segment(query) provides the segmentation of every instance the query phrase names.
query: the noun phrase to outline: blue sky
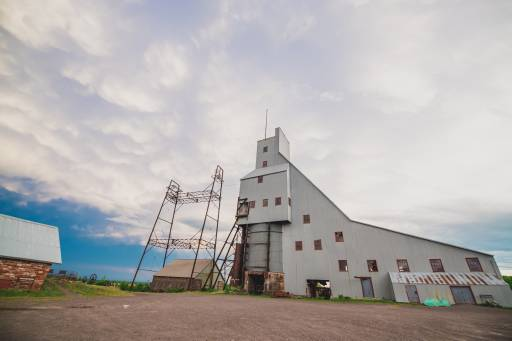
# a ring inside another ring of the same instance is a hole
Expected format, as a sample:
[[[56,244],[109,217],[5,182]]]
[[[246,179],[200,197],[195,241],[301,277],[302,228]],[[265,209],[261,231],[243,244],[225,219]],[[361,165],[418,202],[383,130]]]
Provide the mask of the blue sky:
[[[512,64],[511,1],[256,1],[252,2],[112,1],[4,1],[0,6],[0,212],[60,226],[65,269],[126,279],[137,261],[169,179],[176,179],[188,190],[204,188],[217,162],[226,169],[225,197],[221,218],[223,231],[232,225],[239,178],[253,168],[255,141],[263,136],[265,110],[269,108],[269,126],[283,128],[291,143],[292,160],[352,218],[414,234],[492,253],[504,273],[512,273],[512,138]],[[195,230],[201,208],[180,212],[176,230],[184,236]]]

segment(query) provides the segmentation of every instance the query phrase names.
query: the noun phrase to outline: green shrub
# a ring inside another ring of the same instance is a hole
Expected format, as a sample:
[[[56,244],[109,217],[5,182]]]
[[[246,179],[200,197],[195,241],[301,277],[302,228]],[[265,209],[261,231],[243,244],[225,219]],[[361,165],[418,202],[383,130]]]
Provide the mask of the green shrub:
[[[119,289],[126,291],[143,292],[147,292],[151,291],[150,286],[149,288],[149,283],[144,282],[140,282],[134,283],[134,285],[131,289],[131,282],[123,281],[117,281],[119,282],[115,282],[115,285],[119,287]]]
[[[512,276],[502,276],[504,281],[508,283],[511,289],[512,289]]]

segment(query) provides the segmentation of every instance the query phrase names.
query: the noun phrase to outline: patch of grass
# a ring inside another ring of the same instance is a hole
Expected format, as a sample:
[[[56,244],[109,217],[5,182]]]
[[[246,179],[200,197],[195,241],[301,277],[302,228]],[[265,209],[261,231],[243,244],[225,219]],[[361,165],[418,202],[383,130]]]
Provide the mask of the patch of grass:
[[[48,279],[44,283],[42,287],[39,291],[24,290],[16,289],[0,289],[0,297],[57,297],[64,296],[64,292],[62,291],[60,287],[54,279]]]
[[[84,283],[80,281],[69,281],[64,284],[67,289],[72,293],[78,294],[84,296],[128,296],[129,294],[123,291],[116,287],[101,286],[88,284]]]
[[[171,293],[180,293],[185,292],[185,289],[181,288],[169,288],[164,292]]]
[[[248,294],[247,293],[247,292],[242,290],[238,287],[229,285],[226,285],[223,290],[224,293],[227,294],[244,295]]]

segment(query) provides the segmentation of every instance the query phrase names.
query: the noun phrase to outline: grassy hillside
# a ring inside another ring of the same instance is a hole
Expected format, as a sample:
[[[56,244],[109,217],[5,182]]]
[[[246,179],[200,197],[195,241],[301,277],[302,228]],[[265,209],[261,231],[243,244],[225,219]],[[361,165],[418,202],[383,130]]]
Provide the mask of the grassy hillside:
[[[73,295],[84,296],[129,296],[131,294],[121,290],[116,287],[110,287],[87,284],[79,281],[72,281],[62,280],[48,277],[40,291],[35,291],[15,289],[0,289],[0,297],[60,297],[68,295],[75,296]]]

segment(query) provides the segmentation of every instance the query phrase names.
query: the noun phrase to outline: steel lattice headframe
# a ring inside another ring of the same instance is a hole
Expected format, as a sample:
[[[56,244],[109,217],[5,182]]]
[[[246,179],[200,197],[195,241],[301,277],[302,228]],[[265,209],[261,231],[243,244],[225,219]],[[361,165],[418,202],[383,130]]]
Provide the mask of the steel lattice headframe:
[[[192,250],[194,253],[194,260],[188,284],[189,289],[194,275],[196,265],[199,253],[199,250],[205,250],[210,254],[214,267],[217,268],[216,259],[216,252],[220,210],[221,205],[223,181],[223,169],[217,165],[211,183],[203,191],[183,192],[180,185],[176,181],[171,180],[167,189],[157,216],[133,277],[131,284],[132,288],[140,271],[150,271],[157,272],[153,269],[146,269],[141,267],[146,256],[154,248],[159,248],[164,249],[162,267],[164,267],[169,256],[174,250]],[[173,226],[177,210],[184,204],[208,203],[207,204],[202,225],[194,235],[189,238],[173,238]],[[215,223],[215,233],[211,240],[205,240],[204,236],[205,228],[208,218]],[[164,224],[164,231],[168,233],[165,237],[157,236],[156,228],[158,224]],[[171,215],[168,219],[164,213],[168,213]]]

